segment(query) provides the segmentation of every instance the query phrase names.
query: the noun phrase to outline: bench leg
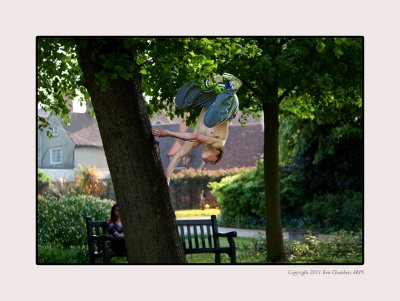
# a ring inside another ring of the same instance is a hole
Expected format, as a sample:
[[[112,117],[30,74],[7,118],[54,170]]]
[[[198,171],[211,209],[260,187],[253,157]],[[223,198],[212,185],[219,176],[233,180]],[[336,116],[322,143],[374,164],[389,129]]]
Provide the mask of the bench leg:
[[[215,256],[215,263],[217,264],[221,264],[221,254],[220,253],[216,253]]]
[[[231,264],[236,264],[236,248],[235,243],[233,239],[234,238],[228,237],[228,240],[230,248],[230,255],[229,253]]]
[[[231,264],[236,264],[236,250],[234,247],[231,251],[230,255],[229,253],[230,257]]]

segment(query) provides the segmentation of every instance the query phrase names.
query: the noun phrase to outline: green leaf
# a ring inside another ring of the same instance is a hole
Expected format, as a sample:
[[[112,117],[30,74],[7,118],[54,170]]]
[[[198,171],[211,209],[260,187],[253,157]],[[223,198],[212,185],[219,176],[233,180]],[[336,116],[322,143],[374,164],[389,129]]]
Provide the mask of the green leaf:
[[[318,41],[317,44],[316,48],[319,53],[322,53],[324,50],[326,45],[325,44],[323,41]]]

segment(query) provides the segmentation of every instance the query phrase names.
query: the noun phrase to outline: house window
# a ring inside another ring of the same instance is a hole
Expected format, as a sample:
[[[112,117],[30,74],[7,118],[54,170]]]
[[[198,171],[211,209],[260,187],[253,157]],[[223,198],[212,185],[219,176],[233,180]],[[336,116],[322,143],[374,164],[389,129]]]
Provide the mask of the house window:
[[[53,125],[52,128],[52,136],[58,136],[59,134],[59,127],[57,125]]]
[[[50,151],[50,164],[54,165],[57,164],[61,164],[62,162],[62,148],[60,147],[56,148],[52,148]]]

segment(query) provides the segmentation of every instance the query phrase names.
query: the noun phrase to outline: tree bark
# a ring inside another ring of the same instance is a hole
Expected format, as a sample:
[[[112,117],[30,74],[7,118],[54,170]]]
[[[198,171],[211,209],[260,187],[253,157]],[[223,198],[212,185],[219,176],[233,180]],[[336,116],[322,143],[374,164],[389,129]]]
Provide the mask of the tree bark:
[[[78,50],[80,63],[85,79],[86,88],[88,89],[96,116],[107,160],[121,212],[121,217],[124,228],[128,261],[130,263],[185,263],[186,261],[176,225],[174,212],[171,206],[167,183],[162,168],[158,147],[151,133],[151,127],[140,86],[140,77],[136,74],[134,80],[128,81],[121,78],[109,81],[109,86],[105,91],[96,82],[96,75],[99,71],[104,70],[97,59],[101,55],[107,56],[124,50],[116,38],[105,38],[101,47],[97,47],[95,38],[78,39]]]
[[[264,174],[266,205],[266,227],[267,249],[267,259],[273,262],[279,262],[285,260],[281,222],[280,191],[279,160],[279,104],[277,96],[276,92],[276,98],[272,97],[272,99],[263,104],[264,120]]]

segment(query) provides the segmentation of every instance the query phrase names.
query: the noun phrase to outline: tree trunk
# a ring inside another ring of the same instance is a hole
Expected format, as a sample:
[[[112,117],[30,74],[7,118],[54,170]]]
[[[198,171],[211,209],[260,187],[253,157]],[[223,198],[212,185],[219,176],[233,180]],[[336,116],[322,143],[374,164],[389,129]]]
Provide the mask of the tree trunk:
[[[121,213],[121,217],[124,228],[128,261],[130,263],[186,263],[185,257],[178,233],[174,212],[171,206],[167,183],[162,168],[158,147],[151,133],[151,126],[141,91],[139,75],[135,75],[135,80],[128,81],[121,78],[110,80],[108,88],[104,91],[96,82],[96,74],[103,69],[98,59],[102,55],[106,56],[124,51],[116,38],[106,38],[100,48],[95,44],[96,38],[78,40],[79,59],[96,116],[107,160]]]
[[[267,259],[273,262],[279,262],[285,260],[281,222],[280,193],[279,159],[279,105],[277,97],[270,102],[266,102],[263,106],[265,130],[264,131],[264,175],[266,202],[266,226],[267,248]]]

